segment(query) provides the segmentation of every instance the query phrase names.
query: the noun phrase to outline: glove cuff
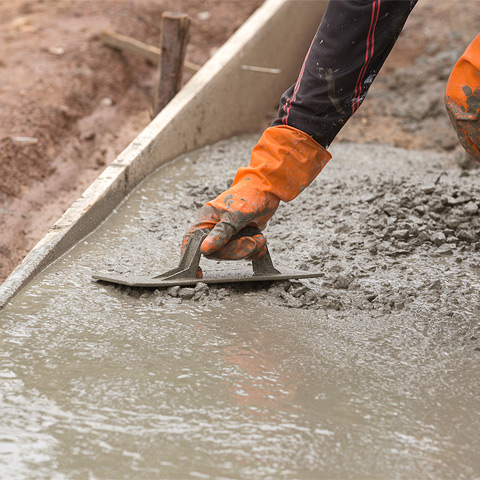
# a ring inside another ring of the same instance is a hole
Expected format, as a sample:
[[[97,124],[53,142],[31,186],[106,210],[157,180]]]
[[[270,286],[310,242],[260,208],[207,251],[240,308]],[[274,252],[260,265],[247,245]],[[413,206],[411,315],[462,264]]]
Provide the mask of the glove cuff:
[[[239,186],[244,185],[275,196],[286,202],[293,200],[301,191],[311,184],[331,158],[331,154],[311,137],[305,133],[293,127],[284,125],[267,128],[252,152],[250,166],[238,170],[232,186]]]

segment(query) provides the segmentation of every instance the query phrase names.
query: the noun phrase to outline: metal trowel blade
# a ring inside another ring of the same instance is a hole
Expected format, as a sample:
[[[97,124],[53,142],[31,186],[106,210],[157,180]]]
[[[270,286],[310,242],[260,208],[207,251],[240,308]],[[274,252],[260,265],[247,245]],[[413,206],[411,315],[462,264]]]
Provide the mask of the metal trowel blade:
[[[324,274],[297,270],[288,271],[284,273],[268,274],[263,275],[255,274],[250,270],[245,269],[239,270],[211,271],[203,271],[203,278],[180,278],[167,280],[160,278],[153,278],[148,276],[115,274],[111,273],[100,273],[93,275],[93,279],[105,282],[133,287],[156,288],[175,286],[184,286],[195,285],[200,282],[208,284],[215,284],[249,282],[274,281],[319,277]]]

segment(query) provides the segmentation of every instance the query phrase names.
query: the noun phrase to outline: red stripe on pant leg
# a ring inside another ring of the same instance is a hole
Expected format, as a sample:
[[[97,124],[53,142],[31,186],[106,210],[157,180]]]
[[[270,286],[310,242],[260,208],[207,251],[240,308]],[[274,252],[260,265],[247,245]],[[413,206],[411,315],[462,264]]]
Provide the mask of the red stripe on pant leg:
[[[358,89],[363,78],[369,61],[370,45],[370,37],[372,29],[374,23],[375,11],[375,7],[378,0],[374,0],[372,4],[372,11],[370,24],[369,31],[367,36],[366,45],[366,49],[365,60],[361,70],[360,70],[358,79],[357,80],[354,93],[354,96],[352,100],[352,114],[356,111],[355,105],[355,101],[356,103]]]
[[[371,52],[367,63],[365,66],[365,71],[363,75],[364,76],[366,72],[366,68],[367,68],[370,61],[373,57],[374,51],[374,42],[376,25],[379,17],[380,6],[381,0],[378,0],[378,4],[376,16],[374,25],[373,26],[371,44]],[[360,105],[360,97],[362,92],[363,78],[362,79],[359,86],[359,91],[357,99],[357,110]]]
[[[285,111],[286,111],[286,115],[282,120],[282,124],[283,122],[286,126],[287,124],[288,118],[291,107],[292,101],[294,102],[296,99],[296,97],[305,69],[306,62],[311,50],[314,40],[315,42],[315,36],[313,40],[310,45],[310,46],[303,63],[299,76],[295,85],[294,91],[292,97],[293,98],[288,98],[285,106],[286,106],[288,101],[288,106]]]

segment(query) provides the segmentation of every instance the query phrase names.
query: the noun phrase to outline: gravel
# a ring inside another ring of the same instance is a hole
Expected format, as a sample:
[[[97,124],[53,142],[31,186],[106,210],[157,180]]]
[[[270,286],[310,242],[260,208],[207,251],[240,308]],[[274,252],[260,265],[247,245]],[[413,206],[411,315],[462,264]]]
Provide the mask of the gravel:
[[[294,201],[280,206],[265,231],[274,265],[281,271],[291,268],[314,271],[321,275],[318,279],[243,284],[209,285],[200,282],[194,287],[175,287],[161,291],[150,302],[159,302],[159,295],[166,305],[187,302],[193,305],[213,305],[219,302],[236,304],[239,295],[252,295],[252,301],[294,309],[338,311],[348,314],[367,312],[372,315],[395,315],[401,312],[415,318],[426,317],[471,322],[471,315],[478,315],[478,289],[471,287],[477,284],[480,262],[480,170],[465,171],[458,167],[452,154],[439,155],[434,153],[408,151],[389,147],[347,144],[332,147],[334,157],[321,176]],[[182,208],[176,212],[183,215],[177,222],[179,238],[204,201],[219,194],[231,182],[229,175],[220,174],[205,181],[189,179],[183,184]],[[145,220],[145,228],[153,237],[163,230],[163,225],[170,222],[161,209]]]

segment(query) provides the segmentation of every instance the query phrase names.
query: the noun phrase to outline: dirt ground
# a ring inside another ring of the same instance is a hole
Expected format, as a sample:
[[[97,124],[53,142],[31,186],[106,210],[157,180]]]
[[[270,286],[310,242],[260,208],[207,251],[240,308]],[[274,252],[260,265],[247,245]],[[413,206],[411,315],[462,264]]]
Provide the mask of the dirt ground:
[[[0,4],[0,282],[4,280],[49,228],[100,173],[150,121],[153,93],[156,80],[156,67],[133,55],[120,53],[102,45],[98,35],[104,30],[113,30],[152,45],[159,45],[162,11],[180,11],[188,13],[192,21],[186,59],[201,66],[254,11],[261,4],[262,0],[243,0],[239,2],[216,0],[41,0],[34,1],[10,0]],[[36,143],[14,141],[16,137],[33,137]]]
[[[0,4],[0,270],[0,281],[4,280],[53,223],[149,121],[156,74],[155,67],[132,55],[113,51],[99,43],[99,32],[111,29],[154,45],[159,42],[161,13],[166,9],[187,12],[192,20],[190,45],[187,50],[187,60],[202,65],[212,54],[262,2],[258,0],[227,1],[215,0],[117,0],[113,1],[87,0],[11,0]],[[443,107],[443,93],[447,78],[458,56],[478,32],[480,13],[477,0],[462,0],[453,13],[452,2],[447,0],[422,0],[415,8],[395,48],[357,115],[340,133],[337,141],[391,144],[407,148],[440,151],[458,151],[458,159],[464,158]],[[32,137],[33,141],[19,141],[18,137]]]

